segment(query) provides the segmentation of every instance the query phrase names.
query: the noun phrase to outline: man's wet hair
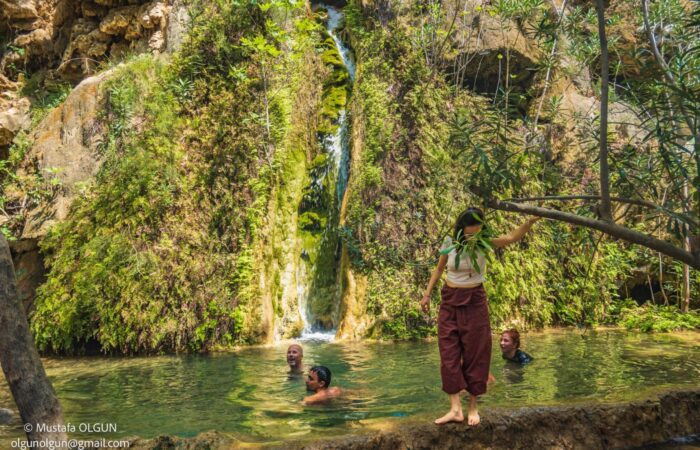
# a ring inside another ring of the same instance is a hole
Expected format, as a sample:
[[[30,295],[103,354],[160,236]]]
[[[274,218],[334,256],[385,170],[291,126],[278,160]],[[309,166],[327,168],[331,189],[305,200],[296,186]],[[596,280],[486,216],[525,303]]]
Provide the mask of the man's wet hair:
[[[324,387],[329,387],[331,383],[331,373],[330,369],[324,366],[314,366],[309,370],[317,374],[318,381],[324,381]]]

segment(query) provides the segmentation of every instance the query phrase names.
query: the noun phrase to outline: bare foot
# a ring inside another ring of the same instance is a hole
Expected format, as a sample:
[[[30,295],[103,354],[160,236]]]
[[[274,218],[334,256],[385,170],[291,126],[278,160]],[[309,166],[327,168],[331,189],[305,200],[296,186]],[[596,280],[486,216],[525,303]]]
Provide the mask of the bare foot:
[[[457,411],[451,410],[442,417],[433,421],[437,425],[442,425],[449,422],[463,422],[464,420],[462,411]]]
[[[468,425],[473,426],[477,426],[480,422],[480,417],[478,413],[478,411],[476,407],[470,407],[468,413]]]

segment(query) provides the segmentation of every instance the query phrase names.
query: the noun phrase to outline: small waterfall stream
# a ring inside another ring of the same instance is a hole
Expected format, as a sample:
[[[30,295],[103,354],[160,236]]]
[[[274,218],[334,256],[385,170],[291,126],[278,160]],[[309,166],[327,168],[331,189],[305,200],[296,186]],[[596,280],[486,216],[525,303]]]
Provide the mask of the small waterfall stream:
[[[337,172],[337,184],[338,205],[340,205],[347,186],[349,171],[349,158],[350,156],[348,134],[348,124],[346,110],[344,109],[340,111],[338,122],[339,124],[338,131],[330,137],[331,141],[329,146],[336,162]],[[333,39],[340,54],[350,78],[350,82],[353,83],[355,78],[355,63],[353,55],[351,51],[342,41],[337,34],[337,30],[343,19],[343,14],[337,9],[331,6],[326,6],[328,13],[327,31]]]
[[[348,182],[350,158],[348,132],[348,119],[345,107],[338,112],[335,132],[322,135],[320,145],[328,160],[312,168],[310,172],[311,182],[301,206],[310,210],[325,206],[326,221],[323,230],[317,233],[318,238],[314,240],[315,248],[304,248],[297,275],[297,294],[300,316],[305,324],[300,340],[332,341],[336,333],[334,322],[330,327],[327,319],[321,321],[314,312],[319,309],[336,313],[340,296],[335,276],[323,280],[318,271],[330,271],[328,264],[333,264],[333,275],[338,265],[338,257],[337,253],[338,241],[337,227],[342,201]],[[333,40],[350,79],[347,87],[349,91],[355,76],[355,63],[352,52],[342,41],[338,35],[338,30],[343,20],[343,13],[332,6],[318,3],[317,7],[327,12],[326,30]],[[330,202],[323,202],[324,196],[332,189],[335,195]],[[334,301],[334,305],[313,306],[316,299],[316,303]],[[335,180],[335,186],[329,186],[328,181]],[[315,259],[308,256],[314,251]]]

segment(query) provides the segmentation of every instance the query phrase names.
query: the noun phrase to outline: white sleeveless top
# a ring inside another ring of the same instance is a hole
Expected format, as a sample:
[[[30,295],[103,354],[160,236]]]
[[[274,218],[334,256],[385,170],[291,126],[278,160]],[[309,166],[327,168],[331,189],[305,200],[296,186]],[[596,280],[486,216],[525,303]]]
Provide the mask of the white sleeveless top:
[[[459,287],[475,287],[485,281],[486,265],[486,258],[482,251],[477,251],[477,263],[480,270],[480,274],[473,266],[472,260],[468,253],[464,252],[460,255],[460,260],[458,268],[455,268],[455,260],[457,253],[456,249],[452,249],[448,254],[447,268],[447,279],[452,286]],[[445,250],[453,244],[452,238],[448,236],[444,240],[440,250]]]

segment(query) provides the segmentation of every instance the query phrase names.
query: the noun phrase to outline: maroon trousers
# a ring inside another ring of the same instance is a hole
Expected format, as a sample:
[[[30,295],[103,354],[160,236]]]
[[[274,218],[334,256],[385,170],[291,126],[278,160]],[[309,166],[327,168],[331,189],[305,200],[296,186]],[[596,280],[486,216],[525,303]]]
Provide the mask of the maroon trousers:
[[[465,389],[474,396],[485,394],[490,367],[492,340],[486,293],[482,285],[474,288],[453,288],[446,285],[441,290],[442,299],[438,319],[438,343],[441,361],[442,390],[449,394],[455,394]]]

